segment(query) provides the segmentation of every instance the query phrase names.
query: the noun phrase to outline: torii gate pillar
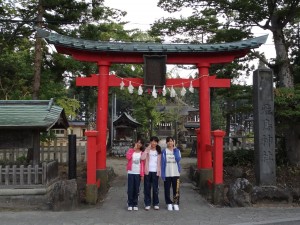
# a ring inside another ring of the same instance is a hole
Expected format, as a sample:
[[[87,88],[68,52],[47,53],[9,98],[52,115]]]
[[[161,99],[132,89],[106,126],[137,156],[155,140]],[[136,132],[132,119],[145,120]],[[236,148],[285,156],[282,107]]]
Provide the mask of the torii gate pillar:
[[[212,145],[211,144],[211,140],[210,133],[211,127],[210,104],[210,96],[209,75],[209,71],[210,63],[202,63],[197,65],[199,73],[199,109],[200,125],[199,134],[200,140],[197,138],[199,148],[197,150],[197,161],[198,165],[197,166],[199,174],[199,185],[202,190],[207,190],[206,185],[206,181],[212,179],[213,172],[212,165],[212,154],[208,146]]]
[[[96,123],[96,129],[98,132],[97,140],[96,159],[96,180],[101,182],[101,187],[98,191],[105,193],[108,188],[108,178],[106,169],[106,139],[108,115],[108,102],[109,80],[109,71],[110,63],[105,61],[99,61],[98,64],[99,71],[98,80],[98,98],[97,102]]]
[[[98,150],[96,154],[96,169],[98,170],[102,170],[106,169],[106,141],[108,110],[108,103],[109,75],[109,71],[110,63],[102,61],[98,63],[99,72],[98,87],[98,101],[96,117],[96,129],[97,129],[99,133],[97,139]]]

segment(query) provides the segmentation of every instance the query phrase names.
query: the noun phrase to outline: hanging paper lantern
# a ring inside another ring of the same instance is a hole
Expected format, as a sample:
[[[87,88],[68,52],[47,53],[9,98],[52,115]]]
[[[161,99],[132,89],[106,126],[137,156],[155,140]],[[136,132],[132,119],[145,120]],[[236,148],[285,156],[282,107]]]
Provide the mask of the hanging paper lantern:
[[[170,97],[176,97],[176,93],[172,85],[170,92]]]
[[[162,95],[165,96],[167,92],[165,85],[163,86]]]
[[[155,98],[157,98],[157,93],[155,88],[155,84],[153,87],[152,94],[152,96]]]
[[[138,95],[142,95],[143,93],[142,85],[139,85],[138,91]]]
[[[129,83],[128,90],[130,94],[132,94],[134,89],[134,88],[131,83],[131,80]]]
[[[122,78],[120,85],[120,90],[123,90],[124,89],[124,85],[125,85],[123,81],[123,80]]]
[[[183,85],[182,83],[181,96],[185,96],[186,92],[186,90]]]
[[[189,90],[191,93],[194,93],[194,89],[192,83],[192,81],[190,81],[190,85]]]

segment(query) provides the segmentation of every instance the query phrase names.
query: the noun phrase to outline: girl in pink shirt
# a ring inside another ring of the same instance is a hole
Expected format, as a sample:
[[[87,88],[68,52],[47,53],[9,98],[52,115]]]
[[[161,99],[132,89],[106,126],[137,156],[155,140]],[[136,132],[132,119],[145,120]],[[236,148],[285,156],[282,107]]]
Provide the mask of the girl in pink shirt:
[[[127,163],[128,183],[127,181],[128,187],[127,193],[128,195],[128,200],[127,202],[129,211],[135,210],[136,212],[138,209],[138,200],[140,185],[141,180],[143,180],[144,176],[144,161],[141,160],[141,158],[144,142],[140,139],[138,139],[135,144],[134,147],[129,149],[126,154]]]

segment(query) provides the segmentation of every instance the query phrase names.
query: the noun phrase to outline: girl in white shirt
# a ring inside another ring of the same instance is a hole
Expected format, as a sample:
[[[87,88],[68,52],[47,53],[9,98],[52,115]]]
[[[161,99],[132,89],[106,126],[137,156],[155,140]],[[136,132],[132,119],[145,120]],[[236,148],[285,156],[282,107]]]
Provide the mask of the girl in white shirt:
[[[174,210],[178,211],[179,209],[179,188],[180,180],[179,180],[181,168],[180,163],[179,163],[181,159],[181,154],[179,149],[175,147],[175,141],[172,137],[168,137],[166,138],[167,148],[163,150],[162,151],[162,157],[161,161],[162,165],[161,167],[162,171],[161,172],[161,176],[164,182],[164,187],[165,201],[167,205],[168,210],[170,211]],[[173,200],[171,200],[170,195],[170,190],[172,186],[173,196]]]
[[[145,166],[144,187],[144,198],[145,210],[149,210],[151,206],[152,205],[155,210],[159,210],[159,196],[158,198],[159,191],[159,187],[158,182],[159,178],[161,175],[161,149],[159,145],[158,144],[159,139],[155,136],[154,136],[150,138],[150,143],[148,147],[146,148],[141,157],[142,160],[145,160]],[[151,196],[151,188],[152,190],[152,199]]]

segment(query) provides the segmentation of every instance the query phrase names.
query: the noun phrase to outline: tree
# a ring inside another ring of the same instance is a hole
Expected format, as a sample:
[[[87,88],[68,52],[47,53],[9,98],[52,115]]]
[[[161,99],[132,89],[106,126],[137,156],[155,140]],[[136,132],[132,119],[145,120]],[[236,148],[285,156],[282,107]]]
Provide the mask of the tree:
[[[34,43],[33,77],[32,92],[32,98],[37,100],[40,96],[40,91],[41,75],[43,71],[44,60],[43,56],[47,51],[47,47],[41,38],[34,38],[34,27],[44,28],[46,27],[57,32],[74,35],[80,29],[75,29],[78,25],[82,25],[90,23],[99,23],[106,21],[118,20],[120,16],[125,15],[125,12],[119,10],[115,10],[104,6],[102,0],[94,1],[79,1],[61,0],[57,1],[51,0],[32,0],[28,1],[22,0],[16,0],[14,1],[6,1],[0,2],[1,13],[0,28],[5,31],[2,37],[5,44],[2,44],[2,49],[6,46],[10,46],[10,48],[15,50],[20,42],[19,39],[28,39],[32,44]]]
[[[300,17],[300,7],[299,0],[274,1],[270,0],[216,0],[208,1],[200,0],[196,1],[192,0],[160,0],[158,5],[169,12],[177,11],[185,7],[189,7],[193,9],[193,15],[186,20],[186,23],[180,24],[172,27],[173,30],[179,31],[184,27],[187,29],[183,32],[188,32],[198,30],[207,30],[214,33],[221,33],[228,30],[234,30],[238,29],[246,31],[248,35],[251,34],[251,28],[255,26],[259,27],[265,30],[269,30],[273,35],[274,42],[276,53],[275,63],[266,61],[262,56],[261,60],[276,72],[274,73],[278,78],[278,87],[294,87],[294,82],[289,59],[287,41],[285,30],[288,26],[292,26]],[[204,25],[205,20],[210,22],[209,18],[218,19],[218,24],[214,20],[212,25],[218,25],[217,29],[212,29],[210,25]],[[254,53],[259,57],[261,55]],[[156,24],[160,24],[159,20]]]
[[[276,56],[269,61],[265,59],[264,55],[254,51],[243,59],[237,60],[234,62],[246,62],[247,57],[257,57],[274,71],[275,79],[277,88],[289,88],[291,93],[296,92],[295,85],[299,79],[298,71],[299,65],[299,53],[299,32],[295,32],[297,29],[300,17],[300,0],[273,1],[271,0],[214,0],[210,1],[206,0],[160,0],[157,5],[169,12],[173,12],[178,11],[185,7],[193,8],[193,13],[191,17],[176,19],[170,18],[157,20],[152,29],[152,33],[164,35],[175,35],[176,32],[182,36],[187,35],[186,41],[195,42],[202,40],[205,42],[211,42],[234,41],[235,38],[239,39],[252,37],[252,27],[258,27],[269,31],[273,34]],[[297,134],[293,135],[289,135],[291,130],[295,131],[298,129],[299,117],[293,117],[292,120],[285,121],[288,125],[284,131],[284,135],[286,138],[286,151],[290,151],[289,160],[295,162],[295,157],[299,163],[300,159],[295,156],[299,155],[300,149],[297,143]],[[217,66],[214,68],[217,72],[223,70],[227,71],[228,66],[221,69]],[[293,104],[291,102],[289,111],[293,111]],[[277,104],[277,109],[284,109]],[[238,71],[237,75],[241,74]],[[296,72],[294,77],[293,72]]]

